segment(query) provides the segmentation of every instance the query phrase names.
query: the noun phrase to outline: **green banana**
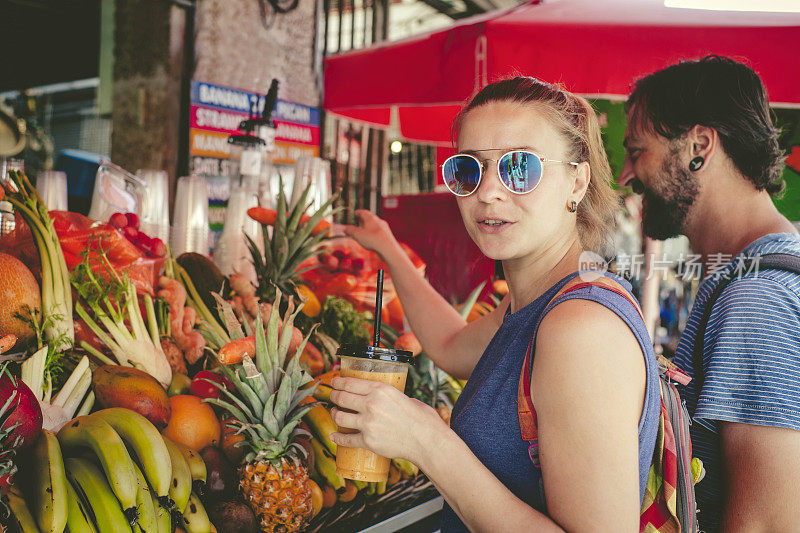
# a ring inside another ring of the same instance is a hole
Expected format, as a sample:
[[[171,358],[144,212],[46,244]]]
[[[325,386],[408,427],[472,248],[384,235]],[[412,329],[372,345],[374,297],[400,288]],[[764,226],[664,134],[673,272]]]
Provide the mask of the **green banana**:
[[[145,478],[138,466],[135,466],[139,490],[137,494],[137,502],[138,520],[134,528],[135,533],[157,533],[158,528],[156,511],[153,502],[153,496]]]
[[[170,485],[169,496],[175,506],[172,511],[173,517],[176,522],[180,523],[182,519],[181,517],[189,502],[192,486],[192,479],[189,466],[179,449],[176,443],[165,437],[163,439],[166,444],[170,456],[172,467],[172,480]]]
[[[156,427],[142,415],[129,409],[121,408],[109,408],[98,411],[89,416],[101,419],[108,423],[131,448],[135,455],[148,482],[159,498],[168,496],[172,473],[170,457],[161,435]]]
[[[189,503],[183,515],[185,521],[184,528],[187,533],[216,533],[216,529],[212,524],[199,498],[196,494],[192,493],[190,497]]]
[[[415,465],[409,461],[404,459],[391,459],[392,462],[398,470],[412,477],[416,476],[419,472],[419,468]]]
[[[119,532],[132,533],[131,524],[120,506],[119,502],[112,491],[101,470],[88,460],[75,458],[66,458],[65,463],[67,476],[80,501],[89,513],[98,531],[102,533],[109,532]]]
[[[205,485],[207,477],[207,468],[205,462],[198,452],[182,444],[183,443],[175,443],[188,464],[193,482],[193,491],[199,495],[205,494]]]
[[[80,501],[71,484],[67,481],[67,499],[68,511],[66,527],[65,531],[69,533],[98,533],[93,524],[90,513],[83,505]]]
[[[88,415],[76,418],[61,429],[58,434],[58,439],[65,452],[78,448],[87,447],[93,451],[99,460],[114,493],[117,497],[124,510],[129,523],[135,523],[136,515],[136,498],[138,490],[138,484],[133,462],[121,437],[110,425],[101,418],[96,418]]]
[[[386,491],[387,486],[387,482],[385,481],[381,481],[383,482],[377,482],[376,485],[376,494],[379,495],[383,495]]]
[[[313,433],[330,452],[334,456],[336,456],[337,450],[336,444],[330,440],[330,434],[338,431],[338,427],[332,419],[330,414],[327,409],[318,403],[304,415],[303,419],[311,429]]]
[[[30,511],[27,506],[23,497],[16,487],[11,486],[6,495],[11,512],[10,525],[16,526],[17,530],[22,533],[40,533],[35,521]]]
[[[29,501],[38,526],[42,533],[62,533],[66,525],[68,512],[67,505],[67,482],[61,450],[57,439],[53,433],[44,429],[34,444],[30,461],[26,470],[26,475],[31,475],[30,480]]]
[[[172,533],[172,519],[168,508],[163,505],[159,499],[153,494],[150,495],[153,496],[153,504],[155,509],[157,522],[157,533]]]
[[[364,481],[358,480],[351,480],[354,484],[359,492],[363,490],[369,486],[369,483]]]
[[[312,437],[311,442],[315,457],[315,467],[320,476],[326,479],[333,488],[337,490],[344,488],[345,483],[343,477],[336,473],[335,457],[322,445],[318,439]]]

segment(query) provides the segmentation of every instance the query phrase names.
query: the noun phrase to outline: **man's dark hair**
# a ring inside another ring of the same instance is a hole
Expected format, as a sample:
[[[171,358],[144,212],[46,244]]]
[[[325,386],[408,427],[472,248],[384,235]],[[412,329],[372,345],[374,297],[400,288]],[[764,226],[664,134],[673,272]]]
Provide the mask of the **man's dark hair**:
[[[720,137],[723,149],[741,173],[745,176],[760,190],[765,190],[772,195],[780,194],[785,189],[782,174],[785,156],[778,145],[778,131],[773,125],[766,91],[759,77],[751,68],[730,58],[712,55],[699,60],[685,61],[648,75],[637,82],[626,104],[626,113],[633,109],[629,123],[660,135],[671,140],[681,138],[697,124],[715,129]]]

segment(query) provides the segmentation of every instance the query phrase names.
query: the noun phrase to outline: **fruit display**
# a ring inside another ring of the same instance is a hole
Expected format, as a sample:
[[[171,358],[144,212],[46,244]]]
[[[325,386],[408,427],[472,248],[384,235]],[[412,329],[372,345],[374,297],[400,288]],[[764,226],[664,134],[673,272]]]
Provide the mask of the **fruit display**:
[[[252,208],[247,213],[261,224],[263,243],[249,242],[257,277],[223,276],[208,257],[191,253],[173,258],[161,242],[140,232],[135,214],[116,213],[105,223],[64,211],[49,212],[23,173],[14,173],[0,187],[18,215],[15,232],[0,237],[0,269],[11,276],[0,302],[0,530],[31,532],[277,532],[342,530],[369,525],[436,495],[434,486],[408,461],[392,460],[388,481],[378,484],[347,480],[336,474],[336,446],[329,437],[337,428],[330,415],[331,380],[339,374],[338,347],[343,343],[371,341],[375,306],[374,275],[381,262],[352,242],[331,238],[331,201],[314,213],[305,213],[307,190],[292,209],[281,192],[277,209]],[[418,360],[410,371],[406,393],[435,407],[446,420],[462,385],[434,366],[413,333],[404,329],[402,308],[387,275],[379,336],[382,344],[412,351]],[[462,316],[490,309],[488,303],[476,303],[478,290],[462,307]]]

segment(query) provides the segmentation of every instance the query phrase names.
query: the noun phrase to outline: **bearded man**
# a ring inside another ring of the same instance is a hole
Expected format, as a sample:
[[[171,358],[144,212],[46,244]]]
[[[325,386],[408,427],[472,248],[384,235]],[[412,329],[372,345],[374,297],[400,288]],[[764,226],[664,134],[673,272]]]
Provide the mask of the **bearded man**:
[[[625,141],[627,156],[618,184],[643,194],[643,228],[646,235],[659,240],[686,234],[694,252],[701,256],[706,269],[674,360],[701,385],[700,393],[692,382],[681,390],[692,419],[693,455],[703,459],[707,476],[696,486],[701,530],[708,531],[800,531],[800,304],[800,275],[787,270],[757,268],[760,257],[776,253],[800,256],[800,237],[795,227],[775,208],[771,196],[782,193],[784,159],[770,114],[766,90],[754,70],[729,58],[710,56],[700,60],[681,62],[637,81],[627,103],[628,125]],[[727,283],[712,303],[705,327],[700,323],[715,287],[742,265],[743,258],[751,258],[754,266]],[[712,273],[709,267],[723,265]]]

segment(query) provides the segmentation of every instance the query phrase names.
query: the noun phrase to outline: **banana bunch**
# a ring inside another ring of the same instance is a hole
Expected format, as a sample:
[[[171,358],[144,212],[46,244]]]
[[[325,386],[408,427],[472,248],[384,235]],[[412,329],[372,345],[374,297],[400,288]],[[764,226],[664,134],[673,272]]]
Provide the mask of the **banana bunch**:
[[[31,448],[29,460],[24,469],[27,474],[21,486],[9,498],[17,527],[22,532],[61,533],[115,533],[119,532],[144,533],[171,533],[178,525],[189,533],[207,533],[216,531],[193,489],[199,491],[206,481],[206,466],[199,454],[180,445],[165,441],[153,424],[136,412],[122,408],[110,408],[72,420],[55,435],[45,429]]]
[[[348,502],[355,498],[357,492],[363,492],[366,496],[381,495],[385,493],[387,487],[398,481],[402,478],[406,479],[416,476],[419,472],[419,468],[407,460],[399,459],[392,459],[388,482],[367,482],[345,479],[336,472],[336,459],[337,445],[330,440],[330,434],[339,430],[332,418],[329,411],[322,404],[318,403],[302,418],[309,427],[312,434],[310,440],[314,455],[314,468],[310,473],[311,478],[323,489],[323,505],[327,507],[332,506],[337,500],[341,502]],[[331,488],[336,496],[329,500],[327,494]]]

